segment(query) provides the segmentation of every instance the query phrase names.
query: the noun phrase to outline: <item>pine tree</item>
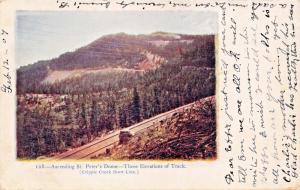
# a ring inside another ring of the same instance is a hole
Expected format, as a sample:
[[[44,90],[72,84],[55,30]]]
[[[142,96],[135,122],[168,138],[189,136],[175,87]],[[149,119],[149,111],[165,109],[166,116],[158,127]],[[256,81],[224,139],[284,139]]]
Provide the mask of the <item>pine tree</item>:
[[[192,90],[192,86],[188,83],[185,87],[185,92],[186,96],[185,97],[185,103],[190,103],[193,99]]]
[[[65,114],[64,113],[65,119],[64,117],[65,121],[65,125],[71,124],[72,122],[72,115],[71,106],[71,102],[69,98],[65,98],[65,103],[66,107]]]
[[[174,103],[174,108],[176,108],[180,106],[180,102],[179,98],[177,94],[175,94]]]
[[[155,86],[154,89],[154,114],[157,114],[161,112],[160,105],[159,97],[158,92],[158,90]]]
[[[100,113],[99,112],[99,108],[96,101],[94,99],[92,102],[91,113],[90,121],[91,129],[91,130],[93,134],[97,134],[98,133],[99,125],[99,117]]]
[[[131,115],[133,122],[139,122],[141,120],[140,113],[140,98],[136,87],[134,87],[133,92],[132,106],[131,104],[132,109],[131,111],[132,117]]]
[[[123,128],[127,127],[127,119],[126,112],[124,108],[120,108],[118,113],[119,119],[118,117],[119,121],[119,125],[122,129]]]
[[[142,101],[142,111],[143,119],[145,119],[149,118],[149,114],[150,115],[148,110],[147,99],[145,95]]]
[[[115,101],[112,96],[109,95],[109,97],[112,97],[108,100],[106,107],[107,114],[106,115],[105,121],[102,121],[105,123],[103,124],[108,131],[113,130],[114,124],[116,124],[116,105]]]
[[[83,102],[81,105],[81,111],[79,115],[78,122],[80,128],[83,128],[87,126],[86,112],[85,105]]]

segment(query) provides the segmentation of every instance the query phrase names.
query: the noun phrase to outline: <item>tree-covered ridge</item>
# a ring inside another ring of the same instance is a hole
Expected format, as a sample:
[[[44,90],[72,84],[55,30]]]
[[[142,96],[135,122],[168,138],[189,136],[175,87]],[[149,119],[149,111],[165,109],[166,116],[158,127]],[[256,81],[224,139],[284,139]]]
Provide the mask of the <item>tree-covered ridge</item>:
[[[201,67],[207,67],[214,68],[214,35],[192,35],[172,34],[159,32],[148,35],[130,35],[122,33],[118,34],[104,36],[84,47],[80,48],[73,52],[67,52],[54,59],[43,61],[39,61],[31,65],[21,67],[17,71],[17,90],[18,94],[25,93],[41,93],[40,88],[45,88],[45,86],[42,82],[51,71],[86,69],[123,68],[130,69],[144,69],[149,68],[149,62],[153,61],[158,62],[161,64],[174,61],[181,62],[183,65]],[[106,82],[105,76],[98,76],[94,79],[101,78],[99,80]],[[48,89],[46,93],[55,93],[57,92],[52,92]],[[55,87],[49,86],[48,88],[57,89]],[[108,75],[106,78],[111,79]],[[149,54],[151,55],[149,59]]]

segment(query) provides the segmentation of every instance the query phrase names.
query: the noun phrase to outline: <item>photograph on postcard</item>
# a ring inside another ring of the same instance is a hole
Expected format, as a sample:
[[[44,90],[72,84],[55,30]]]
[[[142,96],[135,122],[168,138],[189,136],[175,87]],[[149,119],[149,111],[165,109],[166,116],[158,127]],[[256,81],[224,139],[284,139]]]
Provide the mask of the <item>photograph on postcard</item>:
[[[217,158],[216,135],[216,78],[215,73],[216,55],[215,46],[217,33],[218,19],[216,12],[176,11],[147,11],[143,12],[131,11],[97,11],[16,11],[16,34],[17,98],[16,120],[17,159],[22,160],[176,160],[213,160]]]

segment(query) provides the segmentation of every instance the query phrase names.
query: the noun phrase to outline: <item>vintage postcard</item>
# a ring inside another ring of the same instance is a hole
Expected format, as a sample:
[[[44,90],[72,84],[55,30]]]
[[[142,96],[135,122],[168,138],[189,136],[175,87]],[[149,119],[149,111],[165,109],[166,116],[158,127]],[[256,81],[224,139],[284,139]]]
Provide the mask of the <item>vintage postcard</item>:
[[[71,159],[97,160],[108,159],[116,160],[131,159],[169,160],[212,159],[216,158],[215,67],[215,43],[217,28],[217,13],[211,12],[190,13],[186,12],[179,13],[167,11],[161,12],[156,11],[140,13],[136,11],[126,12],[91,12],[85,13],[73,11],[57,12],[42,12],[22,11],[17,13],[16,41],[17,87],[17,159],[41,159],[48,158],[52,160]],[[45,57],[52,57],[47,53],[59,54],[67,46],[73,49],[56,57],[30,64],[40,52],[45,52]],[[45,41],[46,45],[34,44],[40,40]],[[170,23],[166,21],[172,17],[178,17]],[[85,44],[81,47],[73,48],[74,44]],[[69,39],[64,37],[72,34]],[[28,43],[33,44],[28,48]],[[57,45],[52,44],[57,41]]]
[[[299,52],[300,34],[300,2],[296,0],[254,1],[159,1],[139,0],[135,1],[121,0],[47,0],[0,1],[0,140],[0,189],[148,189],[300,189],[299,163],[300,150],[299,139],[299,116],[300,96],[298,90],[300,56]]]

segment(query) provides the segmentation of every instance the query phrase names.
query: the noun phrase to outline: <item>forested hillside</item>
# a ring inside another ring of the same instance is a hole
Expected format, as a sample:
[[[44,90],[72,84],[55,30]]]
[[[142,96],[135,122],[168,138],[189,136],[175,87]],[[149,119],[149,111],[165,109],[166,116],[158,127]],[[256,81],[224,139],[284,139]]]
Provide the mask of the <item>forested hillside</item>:
[[[81,88],[82,84],[76,89],[64,88],[64,84],[73,84],[85,77],[84,85],[89,89],[93,88],[98,91],[106,90],[108,85],[115,85],[119,81],[114,81],[111,76],[119,75],[116,80],[125,78],[130,80],[142,71],[147,71],[152,70],[167,62],[175,64],[179,63],[183,66],[202,67],[214,68],[214,36],[210,35],[206,36],[192,35],[172,34],[159,32],[148,35],[129,35],[122,33],[104,36],[84,47],[80,48],[73,52],[68,52],[50,60],[39,61],[31,65],[21,67],[17,71],[17,90],[18,94],[29,93],[58,93],[62,94],[71,92],[74,93],[82,93],[86,90]],[[42,81],[55,71],[73,71],[79,70],[98,71],[100,72],[92,72],[93,76],[89,79],[84,74],[79,77],[67,78],[70,80],[62,81],[58,81],[62,83],[48,84]],[[101,71],[106,68],[123,68],[125,72],[109,72],[105,75]],[[94,83],[96,79],[98,83]]]
[[[118,144],[109,151],[94,158],[97,159],[109,159],[113,160],[132,159],[170,159],[168,160],[177,159],[212,159],[216,158],[216,142],[215,97],[211,96],[199,100],[190,108],[185,110],[185,112],[180,112],[167,119],[162,122],[158,122],[154,127],[140,132],[136,134],[127,142],[122,144]]]
[[[150,35],[128,35],[123,33],[101,37],[92,43],[73,52],[66,53],[52,60],[40,61],[34,64],[20,68],[17,72],[18,105],[17,110],[17,152],[19,158],[34,158],[44,155],[49,155],[86,144],[98,136],[113,130],[126,127],[161,113],[214,94],[215,90],[215,65],[214,36],[183,35],[158,32]],[[65,75],[58,80],[53,80],[57,75],[62,73]]]

